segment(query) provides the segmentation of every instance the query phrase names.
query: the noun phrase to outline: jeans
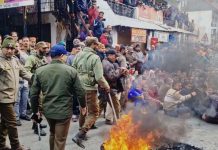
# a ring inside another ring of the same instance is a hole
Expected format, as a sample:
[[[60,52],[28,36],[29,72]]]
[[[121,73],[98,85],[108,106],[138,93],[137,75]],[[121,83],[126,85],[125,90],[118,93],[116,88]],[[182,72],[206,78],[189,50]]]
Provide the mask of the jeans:
[[[19,119],[19,117],[22,116],[26,116],[27,106],[28,101],[29,97],[29,88],[24,86],[23,82],[22,84],[21,82],[19,85],[19,90],[17,100],[15,103],[14,110],[15,108],[16,118],[18,121]]]

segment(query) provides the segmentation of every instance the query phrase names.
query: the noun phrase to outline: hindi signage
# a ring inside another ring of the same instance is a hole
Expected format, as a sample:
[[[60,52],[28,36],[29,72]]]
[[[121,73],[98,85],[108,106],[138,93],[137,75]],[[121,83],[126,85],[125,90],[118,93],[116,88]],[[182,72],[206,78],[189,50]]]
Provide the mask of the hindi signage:
[[[131,32],[132,32],[131,38],[131,42],[142,43],[146,43],[146,30],[142,29],[132,28]]]

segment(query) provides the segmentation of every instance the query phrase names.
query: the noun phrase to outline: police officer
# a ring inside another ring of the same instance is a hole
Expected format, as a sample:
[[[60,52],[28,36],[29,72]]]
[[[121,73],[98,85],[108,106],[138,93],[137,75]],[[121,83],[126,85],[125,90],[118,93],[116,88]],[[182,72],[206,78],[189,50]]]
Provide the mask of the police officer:
[[[98,45],[98,39],[94,37],[90,37],[86,39],[86,46],[82,51],[77,54],[73,62],[73,67],[78,71],[80,79],[83,84],[86,91],[86,97],[88,113],[85,115],[80,114],[79,124],[80,126],[80,130],[76,136],[72,139],[75,143],[82,147],[83,147],[82,142],[85,138],[86,134],[95,122],[97,119],[99,115],[99,101],[97,95],[97,93],[98,85],[106,91],[109,92],[110,88],[108,84],[103,75],[103,69],[102,64],[100,58],[96,53],[96,52]]]
[[[19,86],[19,77],[21,77],[29,81],[31,80],[31,73],[28,73],[20,63],[18,59],[14,56],[15,46],[15,42],[12,37],[8,36],[10,37],[5,38],[5,39],[2,44],[2,49],[0,52],[0,105],[0,113],[1,117],[0,128],[0,150],[5,150],[10,149],[6,147],[6,138],[7,134],[8,134],[11,146],[11,149],[16,150],[22,150],[25,148],[22,148],[19,142],[18,137],[18,133],[16,125],[16,116],[14,110],[14,104],[17,97]]]
[[[36,47],[36,53],[32,55],[31,55],[26,59],[25,66],[24,66],[27,70],[28,71],[32,73],[35,73],[35,70],[40,67],[48,64],[46,57],[45,58],[47,47],[48,47],[46,43],[42,41],[41,41],[37,43],[35,49]],[[33,127],[32,128],[34,129],[34,133],[37,134],[38,134],[38,129],[36,123],[33,123]],[[42,137],[43,136],[46,136],[46,132],[45,131],[41,129],[40,133]],[[46,125],[40,124],[41,128],[46,128]]]
[[[76,95],[81,107],[81,113],[84,115],[86,112],[85,89],[84,91],[82,84],[79,79],[77,71],[72,67],[68,66],[64,64],[64,57],[67,53],[66,49],[60,45],[55,45],[51,50],[51,54],[52,60],[51,64],[41,67],[37,69],[34,75],[34,80],[32,85],[30,94],[31,96],[31,101],[33,112],[35,115],[38,113],[38,109],[40,104],[40,96],[41,90],[44,98],[42,104],[43,109],[43,113],[48,121],[50,128],[50,150],[64,150],[69,128],[71,119],[73,112],[72,108],[73,102],[73,95]]]

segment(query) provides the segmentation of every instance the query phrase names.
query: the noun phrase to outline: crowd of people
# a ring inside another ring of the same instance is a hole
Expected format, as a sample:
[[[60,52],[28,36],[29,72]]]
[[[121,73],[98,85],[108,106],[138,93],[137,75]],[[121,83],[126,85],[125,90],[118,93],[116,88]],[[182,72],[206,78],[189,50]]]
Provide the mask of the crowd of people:
[[[47,126],[40,123],[43,115],[46,119],[50,128],[50,148],[56,150],[60,150],[64,149],[71,120],[79,123],[79,130],[72,140],[79,146],[84,148],[83,141],[87,140],[86,135],[90,129],[96,129],[95,123],[100,116],[104,113],[105,124],[112,125],[120,118],[122,111],[126,109],[127,102],[133,103],[141,106],[155,113],[160,110],[164,111],[166,115],[173,117],[178,117],[193,114],[208,122],[214,123],[218,123],[217,89],[215,79],[216,78],[214,70],[209,69],[208,65],[194,66],[193,62],[197,60],[202,57],[202,64],[210,60],[208,54],[203,50],[194,51],[197,57],[194,61],[183,58],[187,56],[184,51],[179,51],[175,44],[155,50],[149,51],[142,51],[141,44],[123,45],[112,46],[111,26],[107,26],[101,34],[97,32],[98,37],[85,36],[82,41],[81,34],[71,43],[74,45],[71,51],[67,51],[65,41],[61,41],[51,47],[50,43],[43,41],[37,41],[37,37],[28,37],[18,38],[17,32],[12,32],[8,35],[4,36],[4,40],[0,40],[1,49],[0,52],[0,112],[1,116],[0,131],[0,149],[24,150],[18,139],[17,127],[22,125],[20,120],[33,121],[32,129],[36,135],[47,136],[44,130]],[[10,139],[11,149],[5,145],[7,133]]]

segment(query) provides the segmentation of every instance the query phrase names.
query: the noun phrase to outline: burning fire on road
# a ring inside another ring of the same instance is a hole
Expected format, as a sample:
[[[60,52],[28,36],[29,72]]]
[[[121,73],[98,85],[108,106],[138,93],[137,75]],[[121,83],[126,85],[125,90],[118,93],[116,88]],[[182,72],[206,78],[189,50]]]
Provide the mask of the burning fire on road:
[[[173,140],[171,140],[165,137],[168,133],[167,129],[163,126],[165,125],[160,125],[161,122],[157,121],[158,119],[154,117],[151,119],[148,118],[152,117],[148,114],[143,114],[144,116],[144,121],[142,121],[140,117],[140,120],[139,118],[135,120],[135,113],[131,112],[131,113],[121,116],[123,117],[119,120],[118,120],[117,124],[111,128],[108,138],[105,140],[101,147],[101,150],[202,150],[200,149],[190,145],[177,142],[173,142]],[[144,125],[145,121],[147,122],[147,125]],[[179,133],[174,133],[177,134]]]

